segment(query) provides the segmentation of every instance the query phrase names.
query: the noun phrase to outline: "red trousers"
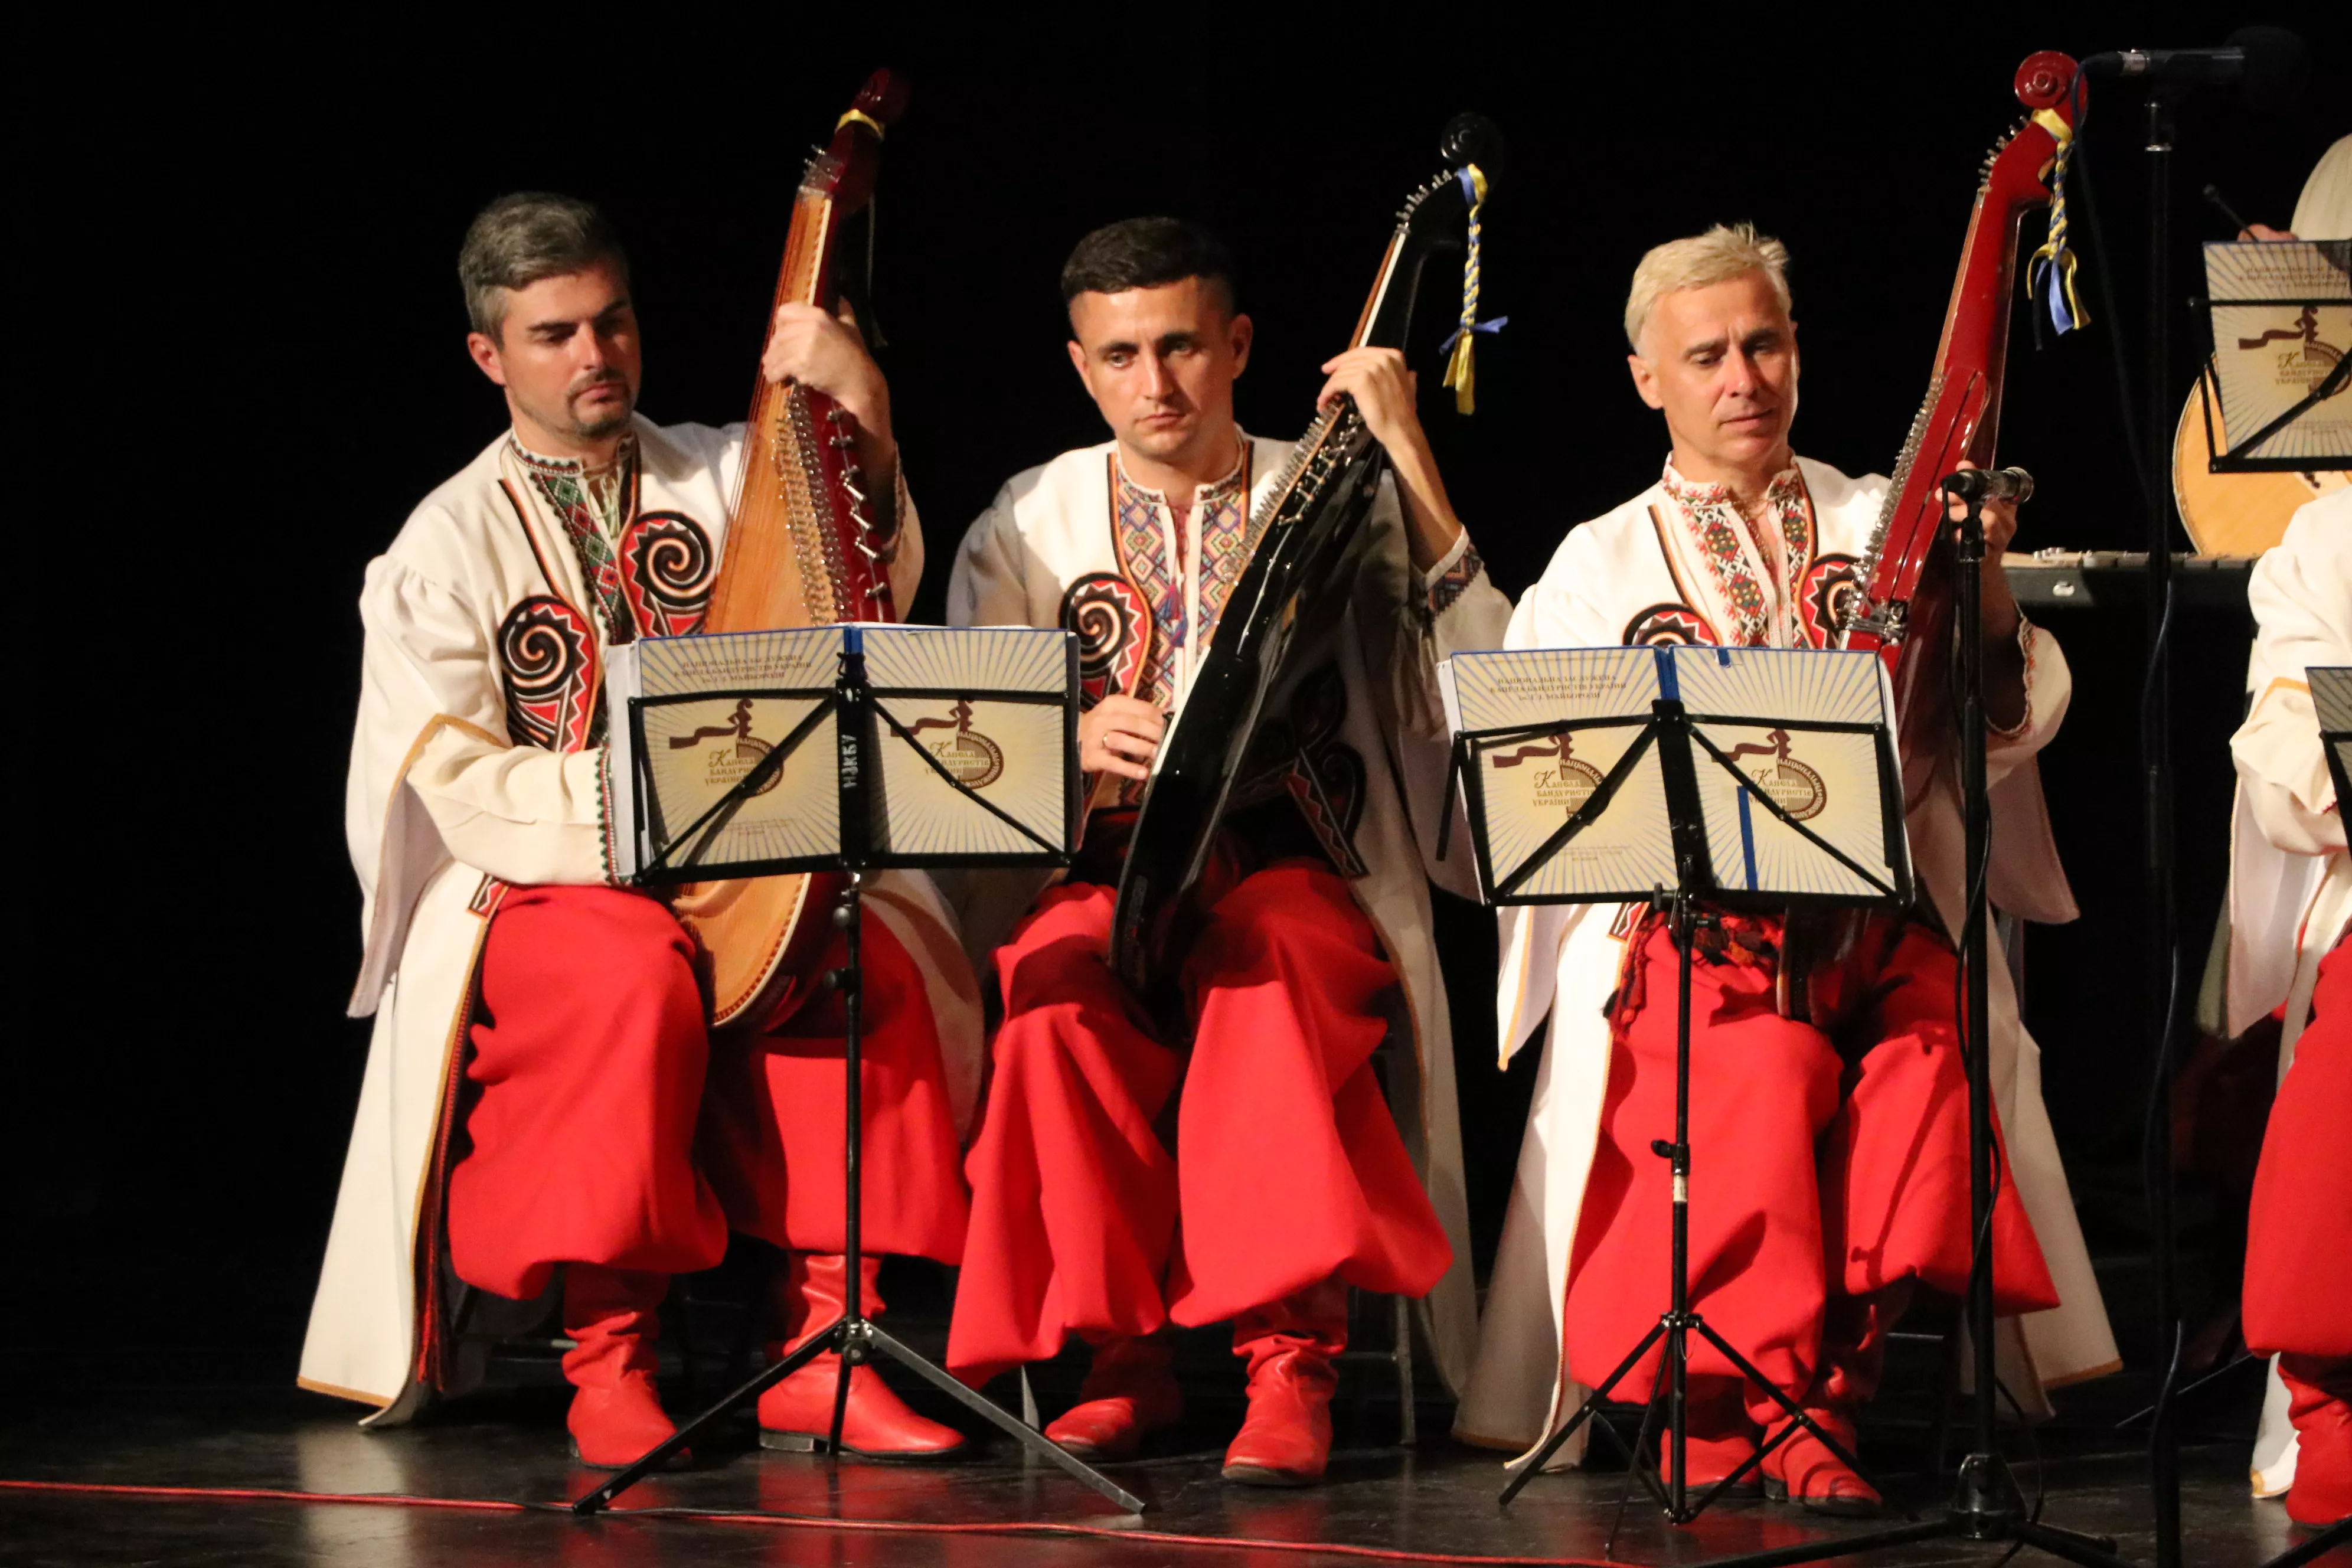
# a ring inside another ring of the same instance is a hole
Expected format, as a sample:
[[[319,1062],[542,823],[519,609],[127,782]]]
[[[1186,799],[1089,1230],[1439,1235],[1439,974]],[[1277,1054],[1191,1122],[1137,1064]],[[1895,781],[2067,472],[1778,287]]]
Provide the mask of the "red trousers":
[[[1097,1341],[1224,1320],[1334,1277],[1370,1289],[1421,1296],[1450,1266],[1451,1249],[1369,1064],[1388,1029],[1381,1005],[1398,983],[1372,927],[1336,874],[1292,860],[1246,877],[1211,906],[1180,975],[1193,1026],[1190,1054],[1156,1041],[1148,1017],[1105,963],[1115,896],[1111,888],[1076,882],[1050,890],[997,957],[1006,1014],[993,1047],[994,1074],[981,1131],[966,1164],[974,1201],[946,1358],[950,1370],[975,1385],[1013,1366],[1055,1354],[1071,1333]],[[1163,1135],[1173,1100],[1173,1154]]]
[[[2352,941],[2340,943],[2321,960],[2310,1019],[2294,1043],[2292,1065],[2280,1086],[2265,1132],[2251,1201],[2243,1296],[2244,1331],[2249,1347],[2258,1352],[2352,1359]]]
[[[574,1261],[665,1274],[714,1267],[731,1227],[792,1249],[842,1251],[845,1116],[841,1001],[836,994],[802,984],[789,993],[763,1030],[709,1037],[688,938],[660,901],[635,892],[593,887],[511,888],[494,914],[485,943],[467,1073],[472,1103],[447,1188],[448,1237],[455,1269],[466,1282],[514,1299],[538,1295],[555,1264]],[[916,964],[877,920],[864,925],[865,1246],[956,1261],[968,1211],[933,1023]],[[844,962],[839,935],[812,973]]]
[[[2294,1044],[2294,1058],[2270,1113],[2251,1202],[2243,1298],[2244,1335],[2251,1350],[2277,1354],[2302,1451],[2296,1468],[2295,1492],[2311,1494],[2315,1507],[2295,1517],[2332,1518],[2352,1502],[2352,942],[2341,942],[2321,961],[2310,1019]]]
[[[1699,957],[1693,970],[1689,1268],[1693,1309],[1786,1393],[1802,1400],[1820,1364],[1824,1318],[1839,1301],[1915,1278],[1952,1293],[1965,1290],[1971,1255],[1968,1098],[1961,1043],[1954,1025],[1955,954],[1941,940],[1916,925],[1903,931],[1878,973],[1853,989],[1869,996],[1841,1036],[1852,1062],[1819,1027],[1779,1016],[1769,968]],[[1627,992],[1643,999],[1618,1030],[1597,1148],[1579,1220],[1564,1320],[1569,1366],[1578,1381],[1597,1384],[1630,1352],[1667,1306],[1671,1275],[1670,1168],[1650,1142],[1674,1138],[1678,951],[1667,928],[1653,924],[1628,962]],[[2002,1183],[1994,1213],[1996,1307],[2003,1314],[2049,1308],[2058,1300],[2014,1184]],[[1722,1353],[1694,1339],[1690,1364],[1695,1374],[1738,1376]],[[1655,1348],[1619,1388],[1620,1397],[1646,1398],[1660,1358]]]

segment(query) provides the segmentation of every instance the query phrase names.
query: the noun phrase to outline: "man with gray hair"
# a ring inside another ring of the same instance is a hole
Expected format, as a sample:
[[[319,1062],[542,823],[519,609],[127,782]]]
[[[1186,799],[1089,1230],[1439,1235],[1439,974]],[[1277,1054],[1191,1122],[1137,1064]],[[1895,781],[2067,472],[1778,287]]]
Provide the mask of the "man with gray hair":
[[[636,413],[642,354],[627,263],[604,216],[572,197],[528,192],[493,201],[468,229],[459,259],[472,360],[503,393],[509,427],[420,505],[365,577],[362,688],[347,792],[349,845],[362,885],[366,955],[351,1011],[375,1016],[369,1063],[301,1367],[304,1384],[379,1406],[371,1423],[394,1423],[478,1377],[467,1334],[559,1286],[574,1453],[589,1466],[625,1466],[674,1431],[654,1388],[658,1312],[672,1276],[719,1263],[731,1228],[786,1248],[772,1354],[835,1318],[844,1294],[842,999],[814,983],[843,940],[793,977],[773,1011],[713,1037],[694,945],[664,903],[614,879],[604,663],[614,645],[701,629],[742,467],[742,426],[656,426]],[[864,954],[866,1155],[891,1177],[865,1198],[868,1269],[887,1251],[958,1259],[968,1207],[957,1152],[978,1074],[978,996],[953,967],[954,924],[926,880],[892,877],[873,889]],[[922,566],[921,531],[898,474],[887,385],[851,325],[813,307],[788,303],[775,312],[761,372],[827,393],[845,409],[893,552],[891,588],[908,603]],[[907,1411],[869,1367],[856,1368],[842,1441],[853,1451],[929,1458],[960,1447],[961,1435]],[[768,1391],[758,1413],[770,1446],[810,1447],[828,1430],[838,1364],[829,1354]]]
[[[1882,917],[1843,960],[1808,954],[1800,924],[1720,910],[1694,972],[1690,1140],[1702,1170],[1688,1204],[1693,1308],[1851,1450],[1856,1410],[1876,1389],[1887,1332],[1918,1282],[1958,1295],[1971,1264],[1967,1104],[1952,941],[1964,905],[1961,806],[1948,752],[1921,763],[1908,797],[1909,840],[1927,900],[1907,918]],[[1677,644],[1826,648],[1888,488],[1884,477],[1853,478],[1792,453],[1800,363],[1783,247],[1742,224],[1656,247],[1636,268],[1624,318],[1634,391],[1664,415],[1672,449],[1658,484],[1570,533],[1513,616],[1507,647]],[[1668,1171],[1651,1143],[1674,1129],[1678,954],[1669,927],[1641,907],[1551,906],[1506,910],[1498,1010],[1507,1060],[1549,1014],[1546,1047],[1458,1435],[1490,1446],[1532,1446],[1565,1419],[1656,1322],[1669,1270]],[[2036,1405],[2049,1385],[2113,1369],[2116,1356],[2039,1094],[2037,1056],[2005,969],[1994,968],[1990,1024],[2004,1174],[1992,1225],[2004,1381]],[[2000,810],[2016,818],[1993,879],[2012,914],[2066,920],[2074,910],[2050,843],[2032,759],[2055,731],[2070,695],[2066,664],[2053,641],[2021,616],[1998,563],[2017,522],[2012,506],[1985,508],[1989,770]],[[1781,1412],[1709,1345],[1691,1343],[1689,1481],[1702,1489],[1735,1471]],[[1764,1488],[1825,1513],[1874,1510],[1877,1494],[1824,1445],[1802,1430],[1764,1460]],[[1618,1393],[1645,1398],[1658,1370],[1654,1351]]]

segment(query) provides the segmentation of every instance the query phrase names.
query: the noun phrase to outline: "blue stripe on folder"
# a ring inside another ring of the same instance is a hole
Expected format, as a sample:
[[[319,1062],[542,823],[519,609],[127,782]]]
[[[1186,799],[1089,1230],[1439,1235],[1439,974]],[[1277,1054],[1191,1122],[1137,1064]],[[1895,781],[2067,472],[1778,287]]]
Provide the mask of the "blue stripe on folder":
[[[1749,791],[1744,786],[1738,790],[1739,822],[1743,847],[1748,890],[1755,890],[1759,883]]]

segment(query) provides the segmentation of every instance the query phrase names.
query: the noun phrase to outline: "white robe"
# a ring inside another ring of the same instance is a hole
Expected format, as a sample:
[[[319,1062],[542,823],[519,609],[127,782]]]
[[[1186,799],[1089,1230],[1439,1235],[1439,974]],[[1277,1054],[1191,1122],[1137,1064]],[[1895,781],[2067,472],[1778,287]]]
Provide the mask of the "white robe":
[[[1475,874],[1466,853],[1434,858],[1450,741],[1434,678],[1435,662],[1454,651],[1494,647],[1508,617],[1509,603],[1479,568],[1466,537],[1426,574],[1412,567],[1400,506],[1386,480],[1370,522],[1371,548],[1336,648],[1347,707],[1337,738],[1362,762],[1363,799],[1353,843],[1370,873],[1349,883],[1401,975],[1420,1077],[1418,1089],[1392,1084],[1392,1108],[1454,1253],[1452,1266],[1418,1310],[1438,1369],[1450,1388],[1460,1389],[1468,1373],[1475,1316],[1448,1007],[1432,938],[1428,880],[1475,897]],[[949,624],[1064,626],[1066,595],[1084,578],[1118,577],[1150,599],[1116,537],[1108,444],[1070,452],[1011,479],[965,536],[950,584]],[[1036,876],[994,873],[971,877],[957,897],[969,947],[982,966],[1043,889]],[[1202,545],[1198,507],[1192,509],[1186,548],[1163,539],[1159,560],[1181,560],[1187,626],[1199,627],[1200,562],[1232,558]],[[1285,442],[1253,440],[1251,515],[1261,515],[1291,449]],[[1204,641],[1193,636],[1169,666],[1180,706]]]
[[[2346,829],[2323,752],[2305,671],[2314,667],[2352,667],[2352,489],[2308,503],[2296,510],[2279,545],[2260,558],[2249,582],[2249,602],[2259,626],[2249,667],[2250,712],[2230,744],[2238,776],[2229,894],[2231,950],[2227,972],[2227,1031],[2234,1037],[2275,1009],[2284,1008],[2278,1072],[2283,1083],[2308,1015],[2319,962],[2352,924],[2352,858],[2347,858]],[[2283,1495],[2292,1484],[2296,1452],[2285,1391],[2273,1364],[2251,1470],[2255,1496]]]
[[[1602,1007],[1617,984],[1622,954],[1614,906],[1538,905],[1502,910],[1497,1038],[1506,1065],[1548,1013],[1550,1021],[1484,1317],[1476,1368],[1456,1415],[1455,1436],[1469,1443],[1526,1453],[1574,1412],[1586,1392],[1569,1379],[1561,1347],[1570,1256],[1599,1132],[1612,1043]],[[2007,967],[1990,967],[1990,1072],[2010,1165],[2063,1301],[2058,1309],[2004,1322],[1998,1348],[2003,1378],[2027,1409],[2046,1408],[2042,1389],[2113,1370],[2120,1364],[2041,1096],[2038,1048],[2023,1027]],[[1516,649],[1622,645],[1636,626],[1731,626],[1736,614],[1660,484],[1570,532],[1514,615],[1506,645]],[[1989,731],[1988,762],[1997,823],[1990,894],[2003,910],[2041,921],[2072,920],[2076,910],[2055,857],[2032,757],[2056,730],[2071,692],[2067,666],[2053,639],[2029,623],[2023,630],[2029,713],[2015,731]],[[1965,837],[1956,783],[1947,767],[1913,796],[1907,825],[1915,868],[1949,930],[1958,930]],[[1799,459],[1815,518],[1810,560],[1817,576],[1826,556],[1861,556],[1885,492],[1884,478],[1851,479],[1822,464]],[[1735,530],[1749,576],[1771,583],[1744,531]],[[1772,642],[1787,645],[1799,611],[1772,614]],[[1582,1430],[1551,1462],[1562,1466],[1581,1456]],[[1639,1280],[1625,1288],[1662,1293],[1664,1281]]]
[[[520,487],[504,434],[416,508],[385,553],[369,563],[360,605],[365,632],[361,699],[347,787],[346,834],[362,891],[363,963],[349,1011],[375,1017],[362,1088],[299,1372],[301,1385],[378,1406],[373,1424],[405,1419],[427,1394],[416,1381],[416,1244],[443,1108],[459,1066],[488,916],[480,902],[492,879],[512,885],[599,885],[610,881],[605,749],[584,744],[584,718],[602,703],[604,631],[573,545]],[[656,426],[638,417],[638,519],[673,513],[672,542],[702,542],[640,572],[668,572],[672,587],[708,599],[740,467],[741,426]],[[978,996],[944,904],[925,878],[883,877],[867,906],[922,963],[952,1096],[968,1115],[981,1064]],[[923,564],[919,524],[901,489],[903,541],[891,576],[898,603],[910,601]],[[556,679],[533,679],[520,641],[528,624],[539,627],[539,649],[569,647]],[[533,722],[524,702],[558,715],[551,743],[519,743]]]

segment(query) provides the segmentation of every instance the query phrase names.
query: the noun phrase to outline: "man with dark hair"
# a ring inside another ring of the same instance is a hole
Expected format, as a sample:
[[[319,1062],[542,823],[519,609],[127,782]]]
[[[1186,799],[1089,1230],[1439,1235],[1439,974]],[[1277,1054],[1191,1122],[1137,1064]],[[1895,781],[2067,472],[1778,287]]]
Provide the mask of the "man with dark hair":
[[[1086,235],[1066,262],[1059,282],[1066,308],[1085,293],[1116,294],[1200,279],[1229,318],[1237,313],[1233,258],[1221,240],[1198,225],[1167,217],[1139,217],[1108,226]]]
[[[1229,1480],[1293,1486],[1319,1479],[1329,1453],[1333,1358],[1346,1342],[1348,1286],[1427,1299],[1425,1328],[1449,1381],[1465,1370],[1474,1324],[1445,1002],[1430,945],[1426,871],[1465,891],[1466,857],[1433,865],[1447,741],[1433,663],[1452,648],[1496,643],[1509,614],[1454,514],[1415,410],[1415,379],[1392,350],[1354,349],[1328,363],[1322,401],[1349,395],[1393,467],[1367,524],[1372,540],[1337,637],[1268,700],[1264,744],[1246,759],[1210,867],[1190,902],[1181,1019],[1158,1020],[1105,964],[1119,858],[1150,763],[1246,563],[1289,448],[1237,428],[1232,397],[1253,342],[1222,246],[1195,226],[1146,217],[1089,234],[1064,269],[1072,363],[1114,437],[1013,478],[965,537],[950,585],[951,623],[1068,626],[1082,637],[1081,762],[1095,784],[1079,867],[1042,896],[1033,878],[974,878],[962,902],[969,947],[993,954],[1005,1004],[989,1102],[967,1165],[975,1197],[947,1361],[974,1384],[1083,1337],[1095,1350],[1079,1402],[1046,1429],[1075,1452],[1119,1457],[1181,1414],[1164,1325],[1234,1321],[1234,1351],[1248,1365],[1249,1415],[1224,1458]],[[1402,1136],[1370,1060],[1393,1034]]]
[[[614,644],[700,630],[741,465],[742,427],[658,426],[636,415],[641,349],[625,258],[601,214],[571,197],[524,193],[490,204],[470,226],[460,258],[474,362],[504,393],[511,427],[423,502],[366,577],[362,689],[347,795],[347,829],[363,891],[366,958],[351,1010],[376,1017],[363,1090],[301,1366],[304,1384],[380,1406],[371,1423],[394,1423],[478,1378],[466,1333],[560,1285],[574,1451],[592,1466],[625,1465],[673,1431],[655,1391],[656,1318],[672,1274],[715,1266],[732,1227],[785,1248],[772,1354],[832,1321],[843,1299],[841,1001],[812,982],[832,953],[793,980],[772,1013],[712,1037],[693,944],[662,901],[614,881],[603,661]],[[925,879],[890,876],[869,892],[865,967],[866,1155],[891,1178],[866,1195],[866,1302],[877,1253],[958,1258],[967,1214],[957,1147],[979,1076],[977,994],[956,952],[951,919]],[[776,311],[762,373],[825,391],[852,415],[857,454],[896,544],[891,587],[910,598],[922,563],[920,529],[899,478],[887,385],[851,326],[807,305]],[[961,1435],[907,1411],[868,1366],[855,1370],[843,1444],[852,1451],[930,1458],[960,1447]],[[768,1392],[758,1415],[771,1446],[809,1447],[828,1429],[838,1365],[829,1354]]]

